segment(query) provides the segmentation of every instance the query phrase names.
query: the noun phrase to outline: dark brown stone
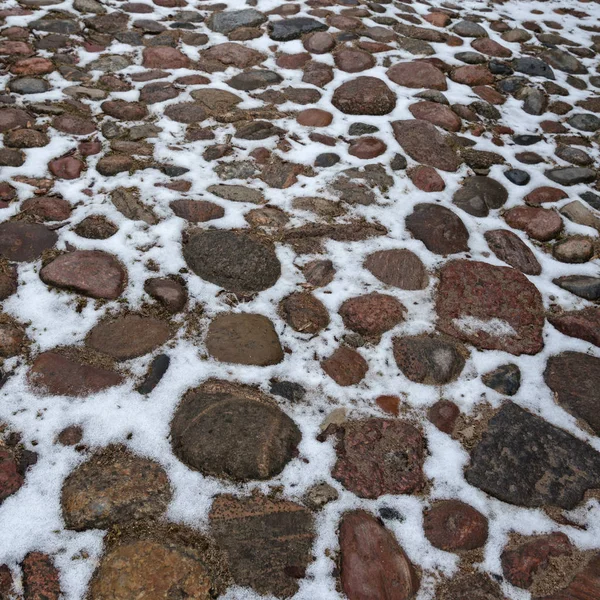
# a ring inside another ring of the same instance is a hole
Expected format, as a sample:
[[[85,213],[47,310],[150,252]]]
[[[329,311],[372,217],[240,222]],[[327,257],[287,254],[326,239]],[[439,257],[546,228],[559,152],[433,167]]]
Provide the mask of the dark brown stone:
[[[174,313],[180,312],[184,307],[187,301],[187,293],[185,287],[179,282],[169,278],[164,277],[147,279],[144,285],[144,290],[151,296],[166,308],[169,312]]]
[[[469,233],[461,219],[449,209],[435,204],[417,204],[411,214],[406,217],[406,227],[415,238],[423,242],[428,250],[436,254],[444,255],[469,251]]]
[[[428,409],[427,419],[432,423],[441,431],[445,433],[452,433],[456,420],[460,414],[460,410],[454,402],[447,400],[440,400]]]
[[[57,234],[40,224],[31,224],[23,222],[11,221],[0,224],[0,255],[8,260],[20,262],[30,262],[39,258],[44,251],[54,246],[55,243],[58,238]]]
[[[539,275],[542,269],[533,252],[517,235],[510,231],[497,229],[497,230],[487,231],[484,235],[486,241],[488,245],[497,258],[505,262],[514,268],[528,275]]]
[[[373,77],[362,76],[346,82],[335,90],[331,102],[336,108],[345,114],[356,115],[382,115],[389,114],[396,105],[396,96],[383,80]]]
[[[364,336],[378,339],[382,334],[391,329],[404,320],[405,308],[397,299],[389,295],[374,292],[369,294],[348,299],[340,307],[339,312],[346,327]]]
[[[580,310],[550,313],[547,316],[548,321],[557,329],[562,333],[569,336],[578,338],[600,347],[600,307],[587,307]]]
[[[364,358],[356,351],[345,346],[341,346],[331,355],[322,361],[321,365],[324,371],[340,386],[349,386],[359,383],[365,376],[368,370],[368,365]]]
[[[328,311],[321,301],[308,292],[295,292],[283,299],[280,304],[280,311],[283,318],[294,330],[302,333],[315,334],[328,326],[330,320]]]
[[[62,596],[59,577],[59,572],[55,566],[50,556],[41,552],[29,552],[25,557],[21,565],[23,573],[23,600],[59,600]]]
[[[431,544],[437,548],[450,552],[467,551],[482,547],[486,543],[488,534],[488,523],[486,518],[477,510],[465,503],[455,500],[443,500],[433,505],[424,515],[424,534]]]
[[[366,258],[364,265],[377,279],[386,284],[406,290],[418,290],[426,288],[429,283],[429,278],[423,264],[417,255],[410,251],[405,249],[395,249],[391,250],[383,250],[372,253]]]
[[[391,67],[386,74],[390,80],[399,85],[410,88],[428,88],[443,91],[447,90],[446,78],[443,72],[432,64],[425,61],[414,61],[399,63]]]

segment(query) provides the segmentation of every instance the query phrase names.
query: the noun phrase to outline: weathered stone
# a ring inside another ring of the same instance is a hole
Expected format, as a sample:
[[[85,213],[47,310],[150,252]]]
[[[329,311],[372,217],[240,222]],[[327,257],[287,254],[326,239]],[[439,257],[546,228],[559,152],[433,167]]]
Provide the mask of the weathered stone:
[[[329,28],[326,24],[311,18],[305,17],[295,17],[269,22],[269,35],[272,40],[285,42],[298,39],[305,34],[315,32],[324,31]]]
[[[123,447],[115,446],[101,450],[84,463],[76,468],[67,478],[63,486],[61,502],[64,518],[67,528],[79,531],[90,529],[104,529],[114,525],[129,525],[131,521],[160,518],[166,510],[172,495],[167,475],[159,464],[151,460],[133,455]]]
[[[427,121],[448,131],[455,132],[459,131],[461,127],[461,120],[457,114],[448,107],[437,102],[427,101],[422,101],[410,106],[409,109],[415,119]]]
[[[418,493],[425,486],[425,477],[422,470],[425,450],[425,443],[422,433],[411,424],[403,421],[373,418],[360,421],[348,421],[336,427],[337,442],[336,446],[337,460],[331,475],[349,490],[361,498],[375,499],[386,494],[403,494]]]
[[[138,387],[136,387],[136,391],[141,394],[150,394],[160,382],[167,370],[170,364],[170,359],[168,355],[164,354],[158,354],[151,362],[144,378]]]
[[[397,299],[389,295],[374,292],[369,294],[348,299],[340,305],[339,313],[346,327],[364,336],[378,339],[382,334],[391,329],[404,320],[405,308]]]
[[[588,307],[579,310],[551,313],[547,315],[548,321],[563,334],[581,339],[600,347],[600,308],[596,307]]]
[[[88,251],[82,250],[61,255],[41,269],[40,276],[41,280],[48,285],[60,288],[69,289],[94,298],[117,299],[124,290],[126,279],[126,273],[121,265],[115,257],[102,251]]]
[[[423,526],[426,538],[435,547],[449,552],[466,551],[482,547],[486,543],[488,534],[488,526],[487,519],[477,510],[465,503],[455,500],[443,500],[433,505],[425,514]]]
[[[522,273],[507,267],[500,267],[477,261],[456,260],[444,265],[440,271],[440,282],[437,290],[436,309],[438,316],[438,328],[442,331],[483,349],[498,349],[517,355],[524,354],[535,354],[543,348],[542,330],[544,323],[543,303],[539,291]]]
[[[324,305],[316,298],[308,292],[295,292],[283,299],[280,304],[280,311],[283,318],[294,330],[302,333],[315,334],[328,326],[330,320],[328,311]]]
[[[77,224],[74,230],[76,234],[82,237],[90,239],[107,239],[116,233],[118,229],[114,224],[109,221],[102,215],[92,215],[87,217]]]
[[[153,318],[134,315],[127,315],[111,321],[101,322],[91,329],[86,340],[86,346],[100,352],[108,355],[117,360],[126,360],[147,354],[166,342],[171,337],[172,333],[168,325],[162,321]]]
[[[453,430],[457,419],[460,414],[460,410],[454,402],[447,400],[439,400],[428,409],[427,416],[428,420],[438,428],[442,432],[450,434]]]
[[[560,287],[582,298],[593,301],[600,300],[600,277],[580,275],[572,275],[568,276],[564,276],[554,279],[553,282]]]
[[[29,552],[25,557],[21,565],[23,574],[23,600],[59,600],[62,596],[58,569],[55,566],[50,556],[41,552]]]
[[[38,259],[45,250],[53,247],[58,238],[57,234],[40,224],[31,224],[23,222],[11,221],[0,224],[0,255],[8,260],[20,262],[31,262]]]
[[[443,91],[447,90],[447,85],[445,76],[443,72],[432,64],[425,61],[413,61],[409,62],[399,63],[391,67],[386,73],[387,77],[396,84],[410,88],[425,88]]]
[[[144,285],[144,290],[151,296],[163,305],[170,313],[177,313],[183,309],[187,300],[187,293],[184,286],[176,280],[164,277],[152,278],[147,280]]]
[[[265,366],[280,363],[283,359],[283,351],[272,322],[266,317],[260,314],[238,313],[228,313],[219,315],[212,320],[209,326],[206,341],[206,346],[210,355],[221,362],[249,365]]]
[[[600,554],[595,554],[591,560],[577,573],[566,587],[537,600],[593,600],[598,594],[600,590]]]
[[[383,250],[372,253],[366,259],[363,266],[368,270],[378,279],[385,284],[407,290],[418,290],[426,288],[429,283],[429,277],[422,262],[417,255],[410,251],[405,249],[394,249],[390,250]]]
[[[393,352],[396,363],[404,375],[411,381],[428,385],[442,385],[454,380],[458,377],[463,370],[468,353],[464,347],[451,338],[435,335],[420,335],[416,336],[393,338]]]
[[[316,260],[308,263],[303,267],[303,273],[306,280],[309,284],[315,287],[323,287],[329,284],[335,276],[336,271],[331,260]]]
[[[586,443],[511,402],[504,405],[498,413],[489,421],[488,430],[471,454],[471,462],[465,473],[466,480],[472,485],[503,501],[521,506],[534,507],[553,505],[566,509],[572,509],[581,501],[585,492],[591,488],[597,488],[600,483],[600,454]]]
[[[453,203],[466,212],[474,216],[484,217],[488,215],[490,210],[501,208],[508,198],[508,192],[504,186],[492,178],[483,176],[472,176],[465,179],[461,188],[453,195]]]
[[[508,363],[497,368],[492,371],[487,373],[482,376],[482,380],[485,385],[503,395],[513,396],[519,390],[521,381],[521,373],[519,367],[513,363]]]
[[[392,122],[395,138],[406,153],[416,161],[445,171],[457,171],[460,161],[456,153],[447,142],[445,137],[429,122],[417,120],[405,120]]]
[[[340,574],[342,590],[349,600],[408,600],[414,597],[419,587],[419,579],[412,564],[398,543],[394,535],[383,526],[380,521],[364,510],[357,510],[343,514],[339,535],[341,572]]]
[[[251,8],[239,10],[218,12],[214,12],[209,18],[206,23],[211,30],[221,33],[226,35],[239,28],[244,27],[256,27],[267,21],[267,17],[263,13]]]
[[[280,276],[281,268],[273,247],[257,240],[246,233],[231,231],[201,231],[192,235],[183,249],[183,255],[189,267],[198,275],[208,281],[233,292],[245,293],[261,291],[274,285]]]
[[[561,185],[568,186],[575,185],[581,183],[590,183],[594,181],[596,177],[596,173],[592,169],[583,167],[560,167],[544,172],[547,178]]]
[[[170,202],[170,207],[176,215],[192,223],[200,223],[222,218],[226,212],[223,207],[212,202],[201,200],[195,200],[181,199]]]
[[[405,219],[406,227],[415,238],[423,242],[428,250],[436,254],[444,255],[469,251],[469,233],[461,219],[449,209],[435,204],[417,204],[412,213]]]
[[[359,383],[365,376],[368,370],[368,365],[364,358],[356,351],[345,346],[341,346],[330,356],[321,362],[322,369],[340,386],[349,386]]]
[[[171,425],[171,438],[174,452],[179,459],[191,468],[212,476],[243,481],[255,479],[268,479],[280,473],[292,457],[301,438],[300,432],[292,420],[280,410],[269,397],[252,387],[223,381],[210,380],[198,388],[188,391],[177,409]]]
[[[558,213],[552,210],[535,207],[523,206],[518,206],[508,210],[504,215],[507,224],[517,229],[524,230],[530,237],[539,241],[548,241],[558,235],[564,226]]]
[[[337,109],[346,114],[355,115],[383,115],[388,114],[396,107],[396,96],[383,80],[373,77],[362,76],[344,83],[335,90],[331,102]]]
[[[489,247],[498,259],[502,260],[512,267],[528,275],[539,275],[542,269],[532,250],[515,234],[511,231],[498,229],[485,232],[484,236]]]
[[[18,491],[24,483],[23,475],[18,470],[18,466],[12,454],[4,448],[0,448],[0,503],[2,503],[5,499]]]
[[[110,387],[120,385],[123,381],[123,377],[113,371],[88,365],[54,352],[44,352],[35,359],[28,373],[28,379],[31,386],[35,389],[49,395],[61,395],[75,397],[88,395],[100,392]]]

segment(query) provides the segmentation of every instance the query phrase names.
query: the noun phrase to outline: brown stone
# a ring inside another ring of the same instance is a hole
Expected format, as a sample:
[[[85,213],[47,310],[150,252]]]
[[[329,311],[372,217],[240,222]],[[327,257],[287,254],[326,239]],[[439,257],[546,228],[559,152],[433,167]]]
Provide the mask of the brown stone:
[[[407,290],[418,290],[426,288],[429,283],[429,277],[422,262],[417,255],[410,251],[405,249],[394,249],[390,250],[383,250],[372,253],[366,259],[363,266],[370,271],[375,277],[385,284]]]
[[[362,76],[344,83],[334,91],[331,103],[339,110],[345,114],[356,115],[387,115],[396,107],[396,96],[383,80],[373,77]]]
[[[415,186],[420,190],[429,193],[443,191],[445,188],[445,182],[433,167],[425,166],[421,165],[408,171],[408,175]]]
[[[134,455],[123,447],[110,446],[95,454],[88,460],[76,468],[63,483],[61,502],[64,518],[67,528],[79,531],[90,529],[105,529],[113,525],[128,525],[133,521],[158,519],[164,514],[171,499],[172,493],[167,475],[162,467],[154,461]]]
[[[494,57],[505,58],[512,56],[512,52],[508,48],[489,38],[481,38],[471,41],[471,47],[483,54]]]
[[[335,276],[336,271],[331,260],[315,260],[306,264],[303,268],[303,273],[306,280],[309,284],[315,287],[323,287],[329,284]]]
[[[339,312],[346,327],[366,337],[379,338],[382,334],[391,329],[404,320],[405,308],[397,299],[389,295],[374,292],[369,294],[349,299],[342,303]]]
[[[52,121],[52,126],[59,131],[73,135],[88,135],[96,131],[96,125],[93,120],[66,113],[58,116]]]
[[[454,402],[441,399],[429,408],[427,415],[428,420],[438,428],[442,432],[450,434],[453,430],[457,419],[460,414],[460,410]]]
[[[308,292],[295,292],[283,299],[280,304],[280,311],[283,319],[297,332],[310,334],[315,334],[328,326],[330,320],[328,311],[321,301]]]
[[[562,333],[569,336],[578,338],[600,347],[600,308],[593,306],[579,310],[551,313],[547,315],[548,321],[557,329]]]
[[[54,177],[70,180],[77,179],[80,175],[84,165],[81,161],[74,157],[70,156],[64,157],[52,160],[48,164],[48,168]]]
[[[380,409],[387,413],[395,416],[399,416],[400,405],[402,401],[398,396],[387,395],[378,396],[375,400],[375,402]]]
[[[206,59],[211,62],[210,66],[210,70],[224,71],[227,67],[232,66],[243,69],[258,65],[265,60],[265,56],[258,51],[244,45],[230,42],[214,45],[202,53],[202,58]],[[215,65],[214,63],[220,63],[220,66]]]
[[[91,329],[86,339],[86,346],[100,352],[108,355],[118,360],[126,360],[144,355],[154,350],[167,341],[172,335],[170,328],[165,322],[153,318],[134,315],[127,315],[110,321],[101,322]]]
[[[465,65],[454,70],[451,75],[453,81],[470,86],[488,85],[494,83],[494,76],[488,69],[488,68],[482,65]]]
[[[446,106],[437,102],[425,101],[421,101],[408,107],[411,113],[416,119],[427,121],[448,131],[455,132],[459,131],[461,127],[461,120],[456,113]]]
[[[562,262],[569,263],[584,263],[591,259],[594,254],[594,242],[589,238],[581,236],[568,236],[555,243],[552,249],[554,258]]]
[[[532,250],[515,234],[511,231],[498,229],[485,232],[484,236],[489,247],[496,256],[496,257],[510,265],[512,267],[528,275],[539,275],[542,269]]]
[[[84,396],[100,392],[110,387],[120,385],[123,381],[123,377],[117,373],[109,370],[84,364],[53,352],[44,352],[37,357],[30,368],[28,375],[29,382],[33,388],[48,394],[69,396],[73,397]]]
[[[32,215],[41,220],[46,221],[62,221],[67,219],[71,213],[71,206],[69,202],[61,198],[44,196],[26,199],[21,206],[21,212]]]
[[[315,536],[313,518],[309,510],[298,504],[285,500],[276,500],[260,494],[247,497],[238,497],[231,495],[220,495],[214,501],[209,516],[212,533],[227,555],[231,572],[237,585],[250,587],[260,594],[286,598],[293,596],[298,589],[299,583],[312,559],[311,551]]]
[[[556,237],[563,227],[563,223],[559,214],[552,210],[535,207],[519,206],[510,209],[504,214],[504,218],[511,227],[525,231],[530,237],[539,241],[548,241]]]
[[[600,596],[600,554],[596,554],[574,577],[568,585],[564,588],[541,598],[537,598],[534,600],[594,600]]]
[[[225,211],[223,207],[212,202],[201,200],[196,200],[181,199],[170,202],[170,207],[177,216],[193,223],[199,223],[221,218],[225,215]]]
[[[548,186],[543,186],[535,189],[525,196],[524,201],[532,205],[537,205],[554,202],[567,198],[568,194],[564,190]]]
[[[435,204],[417,204],[411,214],[406,217],[406,227],[415,238],[423,242],[428,250],[436,254],[444,255],[469,251],[469,233],[461,219],[449,209]]]
[[[505,549],[500,557],[504,576],[514,586],[527,589],[532,585],[535,574],[539,571],[543,571],[548,565],[551,557],[568,556],[572,554],[573,547],[565,533],[555,532],[550,534],[533,537],[511,549]]]
[[[7,450],[3,448],[0,448],[0,504],[8,497],[15,493],[20,489],[24,482],[23,476],[19,473],[18,466],[12,454]]]
[[[387,146],[383,141],[378,138],[372,137],[363,137],[352,140],[348,149],[349,154],[358,158],[366,160],[375,158],[383,154],[386,150]]]
[[[209,325],[206,341],[206,346],[210,355],[221,362],[248,365],[266,366],[276,364],[283,360],[283,351],[273,324],[268,318],[260,314],[238,313],[227,313],[216,316]]]
[[[325,127],[331,124],[333,116],[330,112],[315,108],[307,109],[300,112],[297,117],[297,122],[301,125],[315,127]]]
[[[294,421],[281,411],[271,398],[253,387],[224,381],[210,380],[198,388],[188,391],[177,408],[171,424],[171,436],[173,451],[178,458],[189,467],[210,476],[241,481],[269,479],[279,474],[294,455],[301,438],[300,432]]]
[[[60,432],[57,437],[57,441],[61,444],[65,446],[75,446],[80,443],[83,438],[83,428],[78,425],[72,425],[67,427]]]
[[[48,285],[73,290],[79,293],[95,298],[117,299],[123,291],[125,286],[126,274],[123,268],[114,256],[101,251],[88,251],[82,250],[61,255],[41,269],[40,274],[41,280]]]
[[[500,267],[477,261],[455,260],[444,265],[440,271],[440,282],[437,290],[436,309],[438,316],[438,328],[448,334],[470,343],[481,349],[503,350],[512,354],[535,354],[543,348],[542,330],[544,323],[543,304],[539,291],[522,273],[507,267]]]
[[[331,475],[349,490],[361,498],[375,499],[386,494],[403,494],[418,493],[425,486],[425,477],[422,470],[425,451],[425,443],[422,433],[411,424],[404,421],[373,418],[360,421],[348,421],[336,428],[337,441],[336,446],[337,460]]]
[[[149,68],[172,69],[188,68],[191,63],[190,59],[178,49],[165,46],[146,47],[143,52],[143,59],[142,66]]]
[[[376,63],[375,58],[366,51],[345,47],[334,54],[335,65],[342,71],[350,73],[360,72],[372,68]]]
[[[17,355],[20,351],[25,338],[25,334],[22,328],[11,322],[2,322],[0,325],[0,357],[11,357]]]
[[[339,533],[341,577],[342,590],[349,600],[408,600],[415,597],[419,587],[419,579],[414,567],[392,533],[385,528],[380,521],[364,510],[357,510],[343,514]]]
[[[58,238],[57,234],[40,224],[31,224],[23,222],[10,221],[0,224],[0,255],[5,258],[11,261],[24,262],[30,262],[39,258],[44,251],[54,246],[55,243]]]
[[[20,108],[6,107],[0,109],[0,133],[3,133],[12,129],[19,128],[26,128],[35,122],[35,118],[31,114]]]
[[[486,542],[488,534],[488,525],[487,520],[481,513],[465,503],[455,500],[444,500],[435,504],[425,513],[423,526],[426,538],[435,547],[449,552],[466,551],[482,547]]]
[[[339,386],[348,386],[357,384],[364,378],[368,370],[368,365],[365,359],[356,351],[345,346],[341,346],[331,355],[320,363],[322,368]]]
[[[109,221],[102,215],[90,215],[77,224],[74,230],[76,234],[82,237],[90,239],[107,239],[116,233],[118,229],[114,224]]]
[[[416,120],[403,120],[392,123],[395,138],[407,154],[416,161],[445,171],[456,171],[460,164],[460,160],[454,149],[447,142],[447,138],[436,129],[434,125],[426,121]]]
[[[144,290],[173,314],[182,311],[187,301],[187,293],[185,287],[178,281],[165,277],[147,279],[144,285]]]
[[[443,72],[432,64],[425,61],[414,61],[410,62],[399,63],[391,67],[386,73],[387,77],[396,84],[410,88],[425,88],[443,91],[447,90],[446,78]]]

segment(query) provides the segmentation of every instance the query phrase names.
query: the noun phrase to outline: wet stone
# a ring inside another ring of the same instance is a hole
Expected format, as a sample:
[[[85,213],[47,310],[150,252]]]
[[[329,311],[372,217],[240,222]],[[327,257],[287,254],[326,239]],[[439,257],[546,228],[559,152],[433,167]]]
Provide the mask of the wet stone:
[[[378,519],[364,510],[357,510],[343,514],[340,524],[339,537],[341,571],[340,575],[342,590],[349,600],[407,600],[414,597],[419,587],[419,579],[414,567],[405,553],[398,543],[393,533],[386,529]]]
[[[294,595],[312,559],[311,551],[315,536],[312,514],[305,507],[290,501],[273,499],[260,493],[249,497],[237,497],[229,495],[220,495],[214,501],[209,516],[211,531],[220,547],[225,551],[232,576],[238,585],[250,587],[258,593],[284,598]]]
[[[43,282],[50,286],[67,289],[95,298],[117,299],[125,288],[126,274],[124,269],[114,256],[101,251],[88,251],[82,250],[61,255],[41,269],[40,277]]]
[[[542,269],[532,250],[517,235],[510,231],[498,229],[485,232],[484,237],[489,247],[496,256],[496,257],[505,262],[512,267],[528,275],[539,275]]]
[[[103,529],[116,524],[126,525],[132,521],[144,519],[157,519],[163,515],[171,499],[172,493],[167,475],[159,464],[151,460],[133,455],[122,447],[109,447],[100,451],[74,470],[66,479],[62,491],[61,503],[67,528],[79,531],[90,529]]]
[[[497,368],[483,375],[482,380],[485,385],[503,395],[512,396],[516,394],[520,387],[521,379],[521,373],[519,367],[512,363],[508,363]]]
[[[209,325],[206,340],[206,346],[209,354],[218,361],[222,362],[246,365],[266,366],[276,364],[284,360],[283,351],[279,339],[272,322],[266,317],[260,314],[238,313],[225,313],[214,318]]]
[[[450,337],[435,335],[421,335],[409,337],[398,337],[393,339],[393,353],[397,366],[410,381],[427,385],[444,385],[456,379],[463,370],[468,352],[463,346]]]
[[[417,204],[413,212],[406,219],[406,227],[415,238],[423,242],[428,250],[436,254],[444,255],[468,251],[469,234],[463,222],[457,215],[447,208],[434,204]]]
[[[511,402],[505,404],[489,422],[487,431],[471,453],[471,461],[465,472],[466,481],[502,501],[520,506],[533,507],[552,505],[571,510],[580,502],[588,489],[597,488],[600,482],[600,454],[586,443]]]
[[[487,519],[477,510],[465,503],[455,500],[443,500],[433,505],[424,515],[423,526],[426,538],[435,547],[448,552],[467,551],[482,547],[487,542],[488,528]]]
[[[373,418],[360,421],[347,421],[335,429],[337,460],[332,472],[333,477],[349,490],[361,498],[375,499],[386,494],[408,494],[420,492],[425,484],[425,477],[422,470],[425,451],[425,443],[422,433],[411,424],[404,421]]]
[[[499,267],[478,261],[456,260],[444,265],[440,271],[440,283],[437,290],[436,309],[438,316],[438,329],[482,349],[498,349],[517,355],[524,354],[535,354],[543,348],[542,332],[544,321],[542,298],[538,290],[522,273],[507,267]]]
[[[281,268],[273,247],[256,240],[248,234],[222,230],[199,232],[191,235],[183,250],[184,258],[191,269],[198,275],[208,281],[233,292],[246,293],[261,291],[274,285],[280,276]]]
[[[30,384],[34,389],[47,394],[74,397],[85,396],[103,391],[108,388],[119,385],[124,381],[123,377],[114,371],[85,364],[54,352],[46,352],[41,354],[35,359],[28,373],[28,379]]]

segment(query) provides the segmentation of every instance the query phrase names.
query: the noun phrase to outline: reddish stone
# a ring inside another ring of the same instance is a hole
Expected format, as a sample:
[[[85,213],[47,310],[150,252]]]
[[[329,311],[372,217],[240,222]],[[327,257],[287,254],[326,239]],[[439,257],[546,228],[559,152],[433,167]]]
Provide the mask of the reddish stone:
[[[72,425],[65,428],[59,433],[57,437],[57,441],[61,444],[65,446],[74,446],[78,445],[81,441],[83,437],[83,430],[81,426],[76,425]]]
[[[342,71],[352,73],[363,71],[372,68],[376,62],[374,57],[369,53],[362,50],[353,49],[346,47],[334,54],[335,65]]]
[[[526,589],[532,585],[534,576],[539,570],[547,568],[550,557],[567,556],[572,555],[573,547],[565,533],[556,532],[546,535],[534,537],[510,550],[504,550],[501,556],[501,563],[504,576],[514,586]]]
[[[23,572],[23,600],[59,600],[62,594],[60,586],[59,573],[53,563],[52,559],[46,554],[39,552],[30,552],[25,557],[21,565]]]
[[[363,41],[359,41],[357,45],[359,48],[364,50],[371,54],[374,54],[382,52],[388,52],[394,50],[394,47],[388,44],[376,42]]]
[[[207,85],[210,83],[210,79],[204,76],[197,74],[193,74],[195,75],[190,75],[177,78],[175,81],[176,84],[185,85]]]
[[[494,83],[494,76],[484,65],[465,65],[454,70],[451,75],[453,81],[470,86],[488,85]]]
[[[349,154],[361,159],[371,159],[381,155],[386,151],[387,147],[385,143],[378,138],[372,137],[363,137],[352,140],[348,149]]]
[[[80,175],[84,165],[81,161],[71,156],[68,156],[52,160],[48,163],[48,167],[51,173],[56,177],[70,180],[77,179]]]
[[[21,206],[21,212],[33,215],[44,221],[62,221],[68,218],[71,213],[71,206],[69,202],[61,198],[43,196],[31,198],[23,202]]]
[[[356,115],[387,115],[396,107],[396,95],[383,80],[373,77],[362,76],[344,83],[334,91],[331,102],[339,110],[345,114]]]
[[[156,46],[152,47],[148,47],[143,50],[143,59],[142,66],[149,68],[172,69],[188,68],[191,63],[190,59],[178,49],[165,46]]]
[[[384,527],[380,521],[365,511],[357,510],[343,515],[340,525],[339,541],[342,590],[349,600],[408,600],[415,597],[419,586],[419,579],[413,566],[393,534]]]
[[[513,232],[506,230],[492,230],[487,232],[483,235],[490,248],[499,259],[505,262],[514,268],[528,275],[539,275],[542,270],[540,265],[531,249]]]
[[[461,219],[452,211],[436,204],[423,203],[416,205],[412,213],[405,219],[406,227],[415,238],[423,242],[427,249],[436,254],[445,255],[468,251],[469,233]]]
[[[422,262],[417,255],[410,251],[405,249],[395,249],[378,251],[369,255],[364,262],[364,267],[370,271],[377,279],[386,284],[406,290],[418,290],[426,288],[429,282],[429,278]]]
[[[333,116],[330,112],[315,108],[307,109],[300,112],[297,117],[297,122],[301,125],[315,127],[324,127],[330,125],[333,119]]]
[[[440,103],[428,101],[422,101],[408,107],[411,113],[416,119],[427,121],[445,129],[449,131],[456,132],[460,130],[461,126],[461,119],[448,107]]]
[[[302,81],[319,87],[324,87],[334,79],[333,68],[325,63],[313,60],[305,64]]]
[[[476,39],[471,42],[471,47],[483,54],[494,57],[507,58],[513,55],[512,53],[508,48],[489,38],[485,37]]]
[[[78,147],[79,153],[83,156],[90,156],[98,154],[102,151],[102,143],[98,140],[94,140],[92,141],[85,141],[80,143]]]
[[[569,336],[578,338],[600,347],[600,308],[593,306],[579,310],[556,313],[551,313],[547,315],[548,321],[557,329],[562,333]]]
[[[46,394],[76,397],[97,393],[114,386],[119,385],[124,381],[122,376],[112,371],[87,365],[53,352],[45,352],[38,356],[29,370],[28,377],[30,384],[36,389]]]
[[[366,420],[345,422],[336,429],[337,442],[336,446],[337,460],[331,475],[349,490],[361,498],[375,499],[386,494],[398,494],[417,493],[422,490],[425,484],[425,478],[422,470],[425,451],[425,443],[422,433],[411,424],[400,420],[372,418]]]
[[[401,401],[400,397],[388,395],[383,395],[376,398],[375,402],[381,410],[394,416],[398,416],[399,412],[399,408]]]
[[[451,21],[450,17],[446,14],[438,12],[433,12],[428,14],[423,17],[426,21],[433,25],[437,27],[446,27]]]
[[[315,54],[322,54],[330,52],[336,45],[335,38],[330,33],[324,32],[315,32],[303,38],[303,45],[308,52]]]
[[[595,600],[600,597],[600,554],[596,554],[582,570],[577,573],[571,581],[565,588],[543,597],[536,598],[533,600]]]
[[[331,260],[314,260],[305,265],[302,270],[306,281],[311,285],[315,287],[323,287],[329,284],[335,276],[336,271]]]
[[[40,270],[40,278],[48,285],[61,288],[72,289],[77,292],[96,298],[117,299],[121,294],[125,286],[126,272],[115,257],[102,251],[75,251],[58,257]]]
[[[329,325],[329,314],[325,306],[316,298],[308,292],[295,292],[283,299],[280,304],[280,311],[283,318],[292,329],[301,333],[313,334],[317,333]]]
[[[451,47],[457,47],[462,46],[464,42],[461,38],[457,36],[449,35],[446,40],[446,44]]]
[[[506,97],[501,94],[491,87],[487,86],[474,86],[472,89],[477,95],[487,102],[494,105],[503,105],[506,101]],[[502,132],[497,131],[497,133],[510,133],[502,130]]]
[[[556,121],[546,120],[540,122],[540,127],[544,133],[556,134],[560,134],[567,133],[568,129],[560,123]]]
[[[210,70],[225,70],[228,66],[232,66],[243,69],[258,65],[265,59],[265,55],[251,48],[236,43],[226,42],[226,43],[214,45],[202,53],[203,58],[221,63],[221,67]]]
[[[33,76],[46,74],[56,70],[53,64],[49,59],[38,57],[33,57],[20,60],[16,62],[11,66],[10,70],[13,74],[23,76]]]
[[[340,307],[339,312],[346,327],[364,336],[377,338],[404,320],[405,307],[393,296],[375,292],[346,300]]]
[[[170,312],[174,314],[182,310],[186,304],[187,298],[187,293],[185,287],[179,282],[169,278],[164,277],[160,278],[153,278],[146,281],[144,285],[144,290],[151,296],[160,303]]]
[[[96,125],[92,120],[67,114],[63,114],[55,118],[52,123],[52,126],[59,131],[74,135],[88,135],[96,131]]]
[[[568,194],[564,190],[548,186],[543,186],[535,189],[525,196],[524,200],[529,204],[536,205],[558,201],[567,198]]]
[[[205,222],[223,217],[225,213],[223,207],[212,202],[200,200],[179,199],[170,203],[170,207],[176,215],[190,222],[195,223]]]
[[[145,104],[138,102],[129,102],[122,100],[114,100],[112,101],[106,101],[101,104],[101,108],[104,113],[117,119],[129,121],[136,121],[145,119],[148,114],[148,110]]]
[[[433,167],[425,166],[420,166],[409,170],[408,174],[413,184],[420,190],[427,192],[437,192],[445,190],[445,182]]]
[[[0,272],[0,301],[4,300],[16,292],[17,288],[17,276],[16,269],[12,268],[8,268],[5,272]]]
[[[450,552],[473,550],[483,546],[487,540],[488,532],[488,525],[487,520],[481,513],[465,503],[454,500],[445,500],[437,503],[425,513],[423,526],[426,538],[434,547]]]
[[[341,346],[330,356],[321,362],[322,369],[340,386],[349,386],[359,383],[365,376],[368,370],[368,365],[364,358],[356,351],[345,346]]]
[[[24,481],[22,476],[18,471],[18,467],[12,455],[6,449],[0,449],[0,503],[10,496],[18,491],[23,484]]]
[[[2,564],[4,565],[0,565],[0,598],[8,599],[15,597],[12,576],[12,574],[9,568],[6,564]]]
[[[552,210],[534,207],[523,207],[519,206],[508,210],[503,216],[509,226],[525,231],[530,237],[539,241],[548,241],[558,235],[563,228],[563,224],[561,218],[558,213]]]
[[[544,323],[543,303],[539,291],[522,273],[507,267],[500,267],[477,261],[456,260],[444,265],[440,271],[440,282],[437,290],[436,309],[438,316],[438,329],[450,335],[472,344],[481,349],[498,349],[517,355],[524,354],[535,354],[543,348],[542,332]]]
[[[447,400],[440,400],[430,407],[427,414],[428,420],[433,424],[441,431],[449,434],[453,431],[456,420],[461,412],[458,407],[454,402]]]
[[[430,63],[423,61],[414,61],[410,62],[400,63],[391,67],[386,73],[390,80],[399,85],[410,88],[425,88],[443,91],[447,90],[446,78],[443,72]]]
[[[22,262],[30,262],[39,258],[44,251],[54,246],[55,243],[58,238],[57,234],[40,224],[31,224],[23,222],[10,221],[0,224],[0,255],[11,261]]]
[[[277,66],[281,68],[288,69],[300,69],[311,59],[311,55],[308,53],[299,53],[297,54],[284,54],[278,57],[276,61]]]
[[[33,48],[28,44],[23,41],[12,41],[4,40],[0,45],[0,54],[9,55],[30,55],[34,54]],[[3,33],[7,31],[6,28]]]

